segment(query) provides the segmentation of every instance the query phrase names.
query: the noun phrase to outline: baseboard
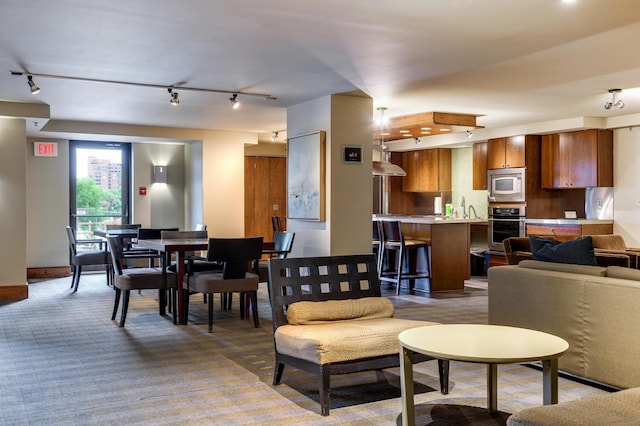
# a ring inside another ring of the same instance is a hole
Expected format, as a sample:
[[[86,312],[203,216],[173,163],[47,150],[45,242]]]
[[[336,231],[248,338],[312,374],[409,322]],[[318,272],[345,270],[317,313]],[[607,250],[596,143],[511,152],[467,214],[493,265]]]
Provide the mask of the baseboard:
[[[47,267],[27,268],[27,280],[32,279],[45,279],[60,278],[65,277],[71,275],[71,271],[70,266],[59,266],[57,267]]]
[[[28,297],[28,284],[24,284],[20,285],[0,285],[0,300],[7,301],[13,301],[27,299]]]

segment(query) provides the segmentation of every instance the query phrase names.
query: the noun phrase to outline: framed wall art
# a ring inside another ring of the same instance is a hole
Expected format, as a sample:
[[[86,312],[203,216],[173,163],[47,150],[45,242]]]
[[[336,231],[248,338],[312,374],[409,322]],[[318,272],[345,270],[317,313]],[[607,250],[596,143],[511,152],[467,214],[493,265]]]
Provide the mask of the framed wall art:
[[[291,219],[325,221],[325,153],[326,131],[317,132],[289,138],[287,142],[287,217]]]

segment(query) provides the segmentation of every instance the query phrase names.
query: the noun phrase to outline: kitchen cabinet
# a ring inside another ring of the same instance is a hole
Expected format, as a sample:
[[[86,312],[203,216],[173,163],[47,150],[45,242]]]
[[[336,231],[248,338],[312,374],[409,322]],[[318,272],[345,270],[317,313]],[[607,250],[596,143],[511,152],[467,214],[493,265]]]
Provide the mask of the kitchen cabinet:
[[[473,190],[487,190],[487,142],[483,142],[479,143],[475,143],[473,146],[473,179],[472,186]]]
[[[525,167],[525,135],[490,139],[489,138],[487,148],[487,169],[513,168],[518,167]]]
[[[451,191],[451,149],[445,148],[436,148],[414,151],[403,152],[402,165],[407,175],[402,178],[402,192],[428,192]]]
[[[558,189],[568,188],[607,187],[613,186],[613,134],[611,130],[593,129],[587,130],[547,135],[542,136],[541,160],[542,164],[542,187]]]

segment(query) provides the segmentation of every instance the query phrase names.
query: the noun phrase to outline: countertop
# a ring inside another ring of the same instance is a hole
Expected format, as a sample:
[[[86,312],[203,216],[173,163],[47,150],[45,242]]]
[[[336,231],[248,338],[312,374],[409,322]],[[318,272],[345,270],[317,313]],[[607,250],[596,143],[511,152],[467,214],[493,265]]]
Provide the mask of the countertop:
[[[373,215],[373,219],[382,220],[398,220],[405,223],[439,224],[458,224],[462,223],[477,224],[488,224],[487,219],[470,219],[456,218],[454,219],[450,218],[448,219],[442,216],[426,215],[397,215],[392,214],[388,215]]]
[[[553,225],[584,225],[607,224],[612,224],[615,222],[612,220],[586,219],[526,219],[527,224]]]

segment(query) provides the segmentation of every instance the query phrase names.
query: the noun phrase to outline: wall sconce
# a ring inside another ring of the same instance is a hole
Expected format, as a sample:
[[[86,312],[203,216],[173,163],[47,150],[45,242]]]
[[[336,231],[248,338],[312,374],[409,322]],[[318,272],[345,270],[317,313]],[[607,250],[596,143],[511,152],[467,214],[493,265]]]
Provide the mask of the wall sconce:
[[[165,166],[154,166],[153,173],[153,183],[166,183],[167,181],[167,167]]]

